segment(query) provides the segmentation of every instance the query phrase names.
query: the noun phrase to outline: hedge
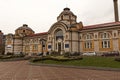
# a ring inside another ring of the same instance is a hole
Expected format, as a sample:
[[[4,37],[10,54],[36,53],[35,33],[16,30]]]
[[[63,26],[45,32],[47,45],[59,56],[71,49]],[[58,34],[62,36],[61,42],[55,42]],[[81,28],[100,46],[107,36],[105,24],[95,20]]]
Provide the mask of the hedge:
[[[120,62],[120,56],[119,58],[115,58],[115,62],[116,61]]]
[[[64,61],[77,60],[82,60],[84,58],[80,57],[68,58],[62,58],[50,57],[41,57],[37,58],[33,58],[29,61],[31,62],[35,62],[45,60],[49,60],[60,61]]]

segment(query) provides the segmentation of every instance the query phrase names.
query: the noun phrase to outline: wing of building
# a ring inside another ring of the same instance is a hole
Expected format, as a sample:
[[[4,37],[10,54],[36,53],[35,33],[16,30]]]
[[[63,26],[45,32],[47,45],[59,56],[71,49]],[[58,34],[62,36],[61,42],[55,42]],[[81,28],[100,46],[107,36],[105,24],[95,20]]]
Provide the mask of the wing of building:
[[[119,21],[100,24],[94,25],[84,26],[81,21],[79,23],[76,21],[77,17],[70,9],[71,8],[64,8],[63,10],[57,18],[57,22],[54,23],[50,28],[48,32],[38,33],[34,33],[34,31],[29,27],[25,24],[17,29],[16,28],[15,34],[9,34],[6,36],[5,53],[7,54],[8,52],[15,53],[15,54],[23,52],[23,53],[31,55],[42,53],[44,53],[45,56],[47,52],[56,51],[62,54],[65,52],[95,52],[99,53],[111,51],[120,51],[120,23]]]
[[[5,50],[4,47],[4,35],[2,31],[0,29],[0,56],[2,53],[3,55]]]

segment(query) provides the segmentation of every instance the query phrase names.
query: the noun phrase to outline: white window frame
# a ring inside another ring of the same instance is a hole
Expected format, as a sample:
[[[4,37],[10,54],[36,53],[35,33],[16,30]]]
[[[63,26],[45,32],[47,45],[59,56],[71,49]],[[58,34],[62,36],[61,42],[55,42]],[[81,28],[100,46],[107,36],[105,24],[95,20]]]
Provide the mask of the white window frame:
[[[110,48],[110,42],[109,37],[109,33],[105,32],[101,35],[102,42],[101,45],[102,43],[102,48]]]
[[[88,49],[92,48],[92,35],[91,34],[87,34],[85,37],[85,45],[84,43],[86,50],[88,47]]]
[[[90,41],[86,41],[85,44],[85,48],[92,48],[92,42]]]
[[[102,48],[110,48],[110,40],[103,40],[102,43]]]

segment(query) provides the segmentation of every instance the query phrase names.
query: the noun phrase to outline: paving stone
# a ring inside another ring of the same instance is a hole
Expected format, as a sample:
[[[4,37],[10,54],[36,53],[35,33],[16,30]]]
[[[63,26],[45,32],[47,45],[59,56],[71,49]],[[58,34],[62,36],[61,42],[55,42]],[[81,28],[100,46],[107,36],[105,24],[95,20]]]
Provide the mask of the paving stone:
[[[57,67],[41,66],[33,66],[28,64],[28,61],[14,61],[10,62],[0,62],[0,80],[120,80],[120,72],[111,71],[93,70],[83,69],[69,68]]]

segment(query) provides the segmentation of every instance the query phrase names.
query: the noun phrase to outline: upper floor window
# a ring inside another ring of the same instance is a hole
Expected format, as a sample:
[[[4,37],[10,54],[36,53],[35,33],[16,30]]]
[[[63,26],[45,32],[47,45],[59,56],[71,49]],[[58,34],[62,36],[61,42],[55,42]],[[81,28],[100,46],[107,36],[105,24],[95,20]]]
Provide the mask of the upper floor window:
[[[110,48],[110,39],[109,41],[110,36],[109,33],[106,32],[101,34],[102,42],[101,41],[102,48]]]
[[[114,33],[114,37],[116,37],[116,33]]]
[[[92,44],[93,46],[92,41],[92,35],[91,34],[87,34],[85,37],[85,45],[84,43],[85,48],[92,48]]]
[[[68,39],[68,35],[66,35],[66,39]]]
[[[63,31],[60,29],[56,31],[55,35],[56,37],[56,41],[58,38],[63,39]]]
[[[108,39],[109,37],[109,33],[102,33],[101,36],[102,39]]]
[[[36,43],[34,46],[34,50],[37,50],[38,49],[38,45]]]
[[[91,34],[87,34],[85,37],[86,40],[91,40],[92,39],[92,35]]]
[[[45,39],[41,39],[40,42],[40,43],[43,48],[46,47],[46,40]]]
[[[22,31],[25,32],[25,30]]]

